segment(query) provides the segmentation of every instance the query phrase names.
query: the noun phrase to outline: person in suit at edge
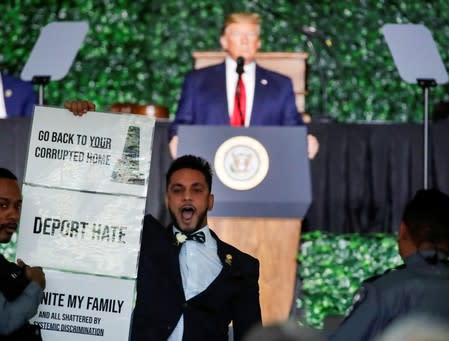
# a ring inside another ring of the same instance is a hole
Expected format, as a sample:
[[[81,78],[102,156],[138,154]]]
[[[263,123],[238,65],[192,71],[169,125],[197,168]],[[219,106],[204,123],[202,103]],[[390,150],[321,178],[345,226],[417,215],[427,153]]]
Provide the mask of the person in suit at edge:
[[[16,263],[10,262],[0,253],[0,340],[31,340],[40,339],[39,337],[33,338],[37,330],[29,325],[28,319],[32,318],[36,313],[41,300],[43,296],[43,292],[46,284],[45,275],[41,267],[32,267],[25,264],[22,260],[18,259]],[[0,168],[0,243],[9,243],[18,226],[20,215],[22,200],[22,195],[16,176],[10,171],[4,168]]]
[[[252,326],[261,323],[258,280],[259,274],[259,264],[258,260],[221,241],[208,226],[207,212],[213,208],[214,198],[211,193],[212,173],[209,163],[200,157],[186,155],[175,160],[171,165],[166,175],[166,203],[174,224],[165,228],[150,215],[145,216],[141,245],[137,283],[137,297],[134,311],[131,337],[132,341],[152,340],[187,341],[228,340],[228,326],[232,322],[235,341],[240,341]]]
[[[22,81],[21,79],[1,73],[0,76],[0,118],[31,116],[33,113],[34,105],[38,103],[38,98],[37,94],[33,89],[33,85],[29,82]]]
[[[177,126],[181,124],[248,126],[258,125],[289,126],[302,125],[303,121],[296,107],[294,94],[291,80],[287,77],[275,72],[263,68],[255,63],[256,54],[261,46],[260,34],[261,28],[261,20],[258,14],[252,13],[233,13],[226,18],[221,33],[220,42],[227,55],[223,63],[189,72],[185,79],[174,120],[171,125],[169,133],[169,145],[172,156],[176,157],[178,141]],[[238,73],[236,71],[239,57],[243,58],[244,62],[242,80],[244,90],[240,92],[240,101],[236,99],[236,89],[241,90]],[[317,139],[313,135],[308,135],[309,158],[313,158],[317,152],[319,147]]]

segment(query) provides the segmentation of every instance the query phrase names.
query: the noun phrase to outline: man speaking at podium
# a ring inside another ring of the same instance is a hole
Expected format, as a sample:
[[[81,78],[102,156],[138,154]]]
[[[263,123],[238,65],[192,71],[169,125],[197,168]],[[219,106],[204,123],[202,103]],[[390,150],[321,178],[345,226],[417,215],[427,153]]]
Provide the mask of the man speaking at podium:
[[[233,13],[227,17],[224,23],[220,39],[221,46],[228,53],[223,63],[192,71],[186,76],[176,114],[169,133],[170,143],[170,149],[172,156],[176,156],[178,142],[177,131],[177,126],[182,124],[247,126],[253,125],[294,126],[303,124],[301,117],[296,107],[292,83],[289,78],[278,73],[270,71],[259,66],[255,62],[256,53],[261,46],[260,34],[261,28],[259,15],[254,13]],[[309,156],[313,157],[318,148],[318,143],[314,137],[309,136]]]

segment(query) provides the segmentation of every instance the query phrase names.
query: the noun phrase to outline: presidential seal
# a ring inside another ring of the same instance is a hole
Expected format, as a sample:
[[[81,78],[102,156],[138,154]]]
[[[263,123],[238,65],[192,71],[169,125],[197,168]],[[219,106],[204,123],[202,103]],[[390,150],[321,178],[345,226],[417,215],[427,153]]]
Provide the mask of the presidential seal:
[[[215,173],[222,183],[230,188],[237,190],[248,190],[253,188],[260,184],[265,178],[269,169],[269,156],[264,146],[254,138],[246,136],[236,136],[225,141],[217,150],[214,160]]]

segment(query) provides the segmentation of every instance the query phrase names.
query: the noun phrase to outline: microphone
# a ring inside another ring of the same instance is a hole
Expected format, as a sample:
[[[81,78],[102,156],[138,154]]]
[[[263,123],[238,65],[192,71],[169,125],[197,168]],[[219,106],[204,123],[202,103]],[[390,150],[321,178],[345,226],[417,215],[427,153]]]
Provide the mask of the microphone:
[[[311,35],[316,35],[322,32],[318,31],[315,27],[311,26],[304,25],[303,27],[302,25],[302,29],[303,33]]]
[[[240,56],[238,58],[237,56],[236,62],[237,64],[236,71],[239,76],[240,77],[244,72],[244,58]]]
[[[333,45],[333,41],[329,38],[320,30],[312,26],[308,26],[304,25],[303,27],[302,25],[302,32],[306,35],[312,37],[316,37],[322,41],[327,47],[332,47]]]
[[[244,119],[242,110],[241,105],[241,96],[239,84],[240,83],[242,78],[242,74],[244,73],[244,58],[240,56],[236,59],[237,66],[236,71],[238,75],[238,80],[236,88],[236,95],[237,99],[236,104],[238,108],[238,111],[240,119],[240,123],[243,127],[244,123]]]

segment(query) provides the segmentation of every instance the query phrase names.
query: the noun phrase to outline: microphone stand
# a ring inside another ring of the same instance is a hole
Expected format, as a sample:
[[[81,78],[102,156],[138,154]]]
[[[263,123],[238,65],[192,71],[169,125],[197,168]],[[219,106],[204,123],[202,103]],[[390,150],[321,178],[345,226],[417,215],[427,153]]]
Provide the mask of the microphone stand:
[[[331,39],[326,37],[326,35],[321,31],[313,27],[303,26],[301,29],[306,38],[306,44],[315,56],[318,69],[318,73],[320,82],[319,93],[321,101],[319,108],[320,108],[322,118],[327,118],[328,116],[327,108],[328,100],[327,86],[328,82],[328,75],[327,75],[324,63],[325,61],[321,50],[316,48],[313,42],[314,38],[320,43],[321,43],[327,53],[328,56],[332,58],[335,62],[338,69],[339,69],[339,65],[338,60],[334,54],[334,52],[331,47],[332,47],[333,43]]]
[[[39,94],[38,100],[38,104],[42,106],[43,104],[44,106],[44,91],[45,87],[49,82],[51,77],[49,76],[33,76],[32,80],[32,84],[35,84],[39,86],[39,91],[38,96]]]
[[[429,181],[429,154],[430,150],[429,143],[429,127],[428,100],[429,90],[431,87],[435,87],[438,85],[434,79],[417,79],[417,84],[421,87],[423,91],[424,117],[423,136],[424,134],[423,153],[423,185],[423,189],[428,189]]]
[[[319,106],[320,112],[321,117],[327,117],[327,76],[325,75],[325,71],[322,65],[322,58],[321,54],[315,47],[311,39],[306,35],[307,39],[306,40],[306,44],[313,53],[315,54],[317,67],[318,67],[318,73],[320,81],[319,93],[320,95],[320,102]]]

